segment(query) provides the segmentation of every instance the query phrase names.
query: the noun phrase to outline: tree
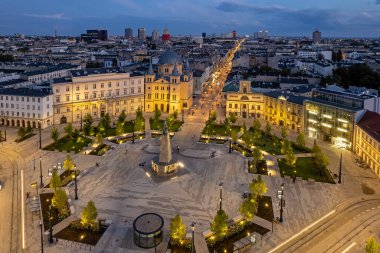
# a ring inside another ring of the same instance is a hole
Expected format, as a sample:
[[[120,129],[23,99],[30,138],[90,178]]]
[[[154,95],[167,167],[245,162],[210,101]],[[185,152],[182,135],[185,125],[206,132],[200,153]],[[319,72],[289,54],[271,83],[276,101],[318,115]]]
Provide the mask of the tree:
[[[75,165],[72,158],[68,153],[66,157],[66,158],[63,164],[63,168],[66,170],[74,170],[75,166]]]
[[[110,117],[108,113],[106,113],[101,119],[98,125],[99,131],[102,135],[105,135],[105,132],[109,129],[111,128],[111,121]]]
[[[25,137],[26,133],[26,131],[24,127],[20,127],[18,130],[17,134],[19,139],[23,139]]]
[[[252,198],[257,198],[257,200],[263,195],[267,192],[268,189],[264,181],[262,179],[260,174],[257,178],[258,179],[253,179],[250,185],[249,186],[250,191],[252,195]]]
[[[176,121],[178,117],[178,110],[175,110],[173,113],[173,117]]]
[[[103,137],[101,133],[98,133],[95,138],[94,142],[99,146],[103,145]]]
[[[33,130],[30,124],[29,124],[26,129],[25,132],[26,136],[27,135],[31,133],[32,133]]]
[[[287,139],[287,130],[285,126],[284,125],[281,129],[281,135],[283,140]]]
[[[317,144],[315,139],[312,151],[313,153],[312,160],[314,164],[315,167],[320,174],[321,177],[323,174],[323,172],[327,166],[328,166],[329,162],[328,158],[326,157],[319,146]]]
[[[251,131],[248,131],[243,135],[241,137],[246,146],[247,148],[248,146],[248,148],[252,146],[253,142],[253,135]]]
[[[378,242],[376,241],[374,237],[372,237],[366,241],[365,252],[366,253],[380,253],[380,246]]]
[[[53,127],[51,131],[51,138],[55,141],[53,142],[57,142],[59,138],[59,133],[56,127]]]
[[[211,231],[215,234],[217,238],[223,238],[226,234],[228,230],[228,225],[227,221],[228,219],[228,215],[221,209],[219,209],[213,220],[211,224]]]
[[[237,121],[237,117],[236,113],[233,112],[229,114],[229,120],[233,126]]]
[[[296,139],[296,143],[301,146],[305,146],[305,136],[303,132],[299,133],[299,134]]]
[[[89,201],[86,206],[83,210],[81,214],[81,221],[82,227],[87,228],[85,229],[90,229],[94,231],[98,229],[97,217],[98,215],[97,210],[93,201]]]
[[[54,189],[55,192],[56,190],[56,189],[61,187],[62,185],[61,179],[56,168],[55,170],[54,168],[51,179],[50,180],[50,188]]]
[[[231,138],[233,142],[236,142],[238,138],[238,132],[237,131],[233,129],[232,131],[231,129]]]
[[[68,123],[64,128],[65,133],[69,136],[70,139],[72,139],[72,137],[74,130],[72,124],[73,123]]]
[[[294,154],[293,148],[290,145],[290,147],[287,151],[285,158],[286,162],[287,165],[293,168],[295,168],[295,163],[296,165],[297,158]]]
[[[118,118],[118,121],[116,122],[123,124],[124,124],[124,123],[126,119],[125,109],[124,111],[123,109]]]
[[[256,143],[261,137],[261,131],[259,130],[254,130],[253,137],[253,142]]]
[[[263,159],[263,155],[259,149],[258,148],[254,148],[252,152],[252,155],[253,159],[252,164],[255,166],[253,167],[257,169],[258,162]]]
[[[170,228],[170,230],[171,242],[176,245],[179,245],[186,235],[186,227],[183,221],[181,216],[177,214],[174,218],[171,219]]]
[[[256,118],[254,121],[253,126],[254,131],[260,131],[261,127],[261,125],[260,121]]]
[[[247,127],[246,126],[245,121],[243,121],[243,126],[242,124],[241,130],[243,134],[247,131]]]
[[[254,215],[257,211],[257,203],[255,199],[251,197],[245,199],[239,209],[240,214],[247,220],[251,221],[254,217]]]
[[[271,124],[270,126],[269,122],[266,122],[265,130],[265,134],[267,137],[270,136],[271,132]]]
[[[67,195],[65,191],[60,188],[58,188],[54,191],[54,195],[52,199],[52,206],[57,209],[58,209],[60,218],[64,218],[68,216],[69,215],[69,211],[67,205]]]
[[[289,142],[287,139],[283,139],[285,140],[281,141],[281,145],[282,145],[281,149],[281,153],[285,155],[287,154],[292,147],[291,146],[290,140]]]
[[[83,119],[83,130],[85,135],[90,135],[92,131],[92,125],[94,121],[91,115],[92,114],[86,114]]]
[[[209,119],[209,124],[212,125],[216,124],[217,116],[217,115],[216,111],[212,111],[210,114]]]
[[[116,127],[116,134],[120,136],[121,135],[124,133],[124,124],[121,122],[117,122]]]
[[[156,123],[158,123],[159,120],[161,115],[161,111],[157,108],[155,108],[153,117],[153,121]]]
[[[138,118],[143,118],[143,114],[142,109],[140,106],[136,109],[135,116],[136,120]]]

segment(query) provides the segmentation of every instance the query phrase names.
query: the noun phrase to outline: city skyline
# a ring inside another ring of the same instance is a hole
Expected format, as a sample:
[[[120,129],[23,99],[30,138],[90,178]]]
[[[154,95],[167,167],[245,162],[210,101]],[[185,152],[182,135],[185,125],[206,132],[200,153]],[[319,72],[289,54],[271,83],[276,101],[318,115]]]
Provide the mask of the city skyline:
[[[110,0],[105,4],[97,0],[93,1],[79,1],[69,0],[63,3],[41,0],[32,3],[22,0],[6,0],[0,3],[1,14],[0,19],[0,34],[9,35],[16,33],[21,33],[29,35],[53,35],[55,30],[61,35],[78,36],[87,29],[98,28],[108,29],[110,35],[122,35],[126,27],[132,27],[135,31],[139,27],[146,27],[149,36],[154,28],[162,33],[163,28],[167,26],[173,35],[184,34],[199,35],[203,32],[220,34],[236,30],[239,35],[251,34],[259,30],[268,30],[270,35],[289,36],[310,36],[313,29],[320,28],[324,37],[379,37],[380,29],[377,25],[380,21],[380,0],[369,0],[364,2],[352,0],[348,1],[339,0],[333,2],[324,0],[313,3],[298,0],[294,1],[265,0],[251,1],[227,1],[213,0],[205,2],[198,0],[189,2],[185,1],[144,1]]]

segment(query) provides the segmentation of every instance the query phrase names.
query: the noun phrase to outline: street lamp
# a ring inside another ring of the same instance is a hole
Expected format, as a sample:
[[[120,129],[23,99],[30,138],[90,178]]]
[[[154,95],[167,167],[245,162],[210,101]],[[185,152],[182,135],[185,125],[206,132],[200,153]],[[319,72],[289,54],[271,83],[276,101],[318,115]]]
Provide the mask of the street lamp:
[[[220,210],[222,210],[222,196],[223,186],[223,182],[221,182],[219,183],[220,189],[220,200],[219,198],[220,204]]]
[[[230,127],[229,132],[229,153],[233,152],[232,151],[232,130]]]
[[[191,225],[192,229],[192,251],[190,252],[195,253],[195,249],[194,238],[195,224],[197,223],[193,222],[192,223]]]
[[[40,233],[41,247],[41,253],[44,253],[44,249],[43,236],[42,219],[41,221],[40,219]]]
[[[40,185],[42,189],[44,185],[43,182],[42,167],[42,159],[40,155]]]
[[[341,151],[340,161],[339,170],[338,179],[338,183],[341,184],[342,169],[342,155],[343,151]]]
[[[135,121],[134,120],[132,121],[133,127],[133,131],[132,140],[132,144],[134,144],[135,138]]]
[[[74,185],[75,189],[74,187],[75,195],[75,200],[78,200],[78,196],[77,191],[78,191],[77,184],[77,172],[76,167],[75,165],[74,172],[74,181],[75,187]]]
[[[6,143],[7,139],[6,131],[7,121],[7,117],[5,118],[4,127],[4,140]]]
[[[41,129],[41,122],[42,121],[38,120],[39,134],[39,149],[42,149],[42,144]]]
[[[281,190],[278,191],[278,196],[280,200],[280,213],[279,222],[283,222],[283,209],[285,204],[284,195],[284,184],[281,184]]]
[[[50,203],[49,210],[49,243],[53,243],[53,231],[51,221],[52,217],[51,216],[51,205]]]

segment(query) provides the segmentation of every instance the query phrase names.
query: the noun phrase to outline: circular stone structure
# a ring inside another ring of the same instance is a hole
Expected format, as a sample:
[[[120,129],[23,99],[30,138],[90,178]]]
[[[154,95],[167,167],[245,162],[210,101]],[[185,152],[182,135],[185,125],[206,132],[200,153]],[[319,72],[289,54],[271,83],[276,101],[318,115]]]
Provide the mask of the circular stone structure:
[[[153,172],[157,175],[160,176],[169,176],[177,172],[177,168],[179,167],[178,161],[177,160],[173,158],[168,162],[161,162],[159,161],[159,157],[154,157],[152,160],[152,164],[151,164]]]
[[[162,242],[163,238],[163,230],[164,222],[163,218],[159,215],[155,213],[144,213],[136,218],[133,223],[134,233],[134,241],[137,246],[141,248],[152,248],[158,245]]]

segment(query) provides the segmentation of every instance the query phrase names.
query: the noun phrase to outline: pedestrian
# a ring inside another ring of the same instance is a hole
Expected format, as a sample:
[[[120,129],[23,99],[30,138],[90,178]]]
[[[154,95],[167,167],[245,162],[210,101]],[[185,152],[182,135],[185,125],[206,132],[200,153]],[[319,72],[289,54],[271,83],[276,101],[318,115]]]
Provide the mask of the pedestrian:
[[[177,151],[179,154],[179,146],[177,144]]]

